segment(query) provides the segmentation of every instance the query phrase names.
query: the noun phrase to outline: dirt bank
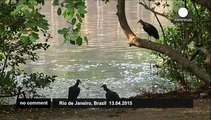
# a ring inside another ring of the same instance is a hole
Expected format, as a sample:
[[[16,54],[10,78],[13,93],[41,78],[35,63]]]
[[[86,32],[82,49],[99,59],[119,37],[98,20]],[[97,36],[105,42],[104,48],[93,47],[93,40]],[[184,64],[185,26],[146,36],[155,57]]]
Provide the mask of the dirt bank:
[[[58,109],[21,109],[13,111],[14,110],[1,110],[0,112],[0,116],[1,120],[210,120],[211,118],[210,99],[206,98],[207,99],[194,99],[194,107],[192,108],[166,108],[164,109],[146,108],[130,109],[132,108],[118,109],[90,109]]]

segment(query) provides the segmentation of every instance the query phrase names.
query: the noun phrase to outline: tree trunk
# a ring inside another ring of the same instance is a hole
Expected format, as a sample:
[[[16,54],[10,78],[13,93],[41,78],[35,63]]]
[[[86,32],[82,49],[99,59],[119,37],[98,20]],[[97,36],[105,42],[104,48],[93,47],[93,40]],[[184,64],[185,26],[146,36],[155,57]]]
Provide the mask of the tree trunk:
[[[132,45],[140,48],[144,48],[159,52],[164,54],[174,60],[178,63],[183,66],[183,68],[187,70],[210,86],[211,84],[211,78],[210,74],[209,74],[183,56],[181,56],[183,55],[170,47],[165,45],[155,43],[141,38],[137,38],[135,34],[133,33],[128,24],[127,21],[125,13],[125,0],[118,0],[117,7],[117,14],[119,21],[121,27],[123,31],[127,37],[129,41],[129,45],[131,46]]]

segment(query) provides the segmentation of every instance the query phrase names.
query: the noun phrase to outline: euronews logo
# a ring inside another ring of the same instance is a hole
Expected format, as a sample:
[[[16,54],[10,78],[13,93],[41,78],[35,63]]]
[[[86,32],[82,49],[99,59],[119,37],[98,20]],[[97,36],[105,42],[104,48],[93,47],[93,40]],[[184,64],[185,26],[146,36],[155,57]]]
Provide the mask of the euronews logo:
[[[183,7],[178,10],[178,14],[180,17],[185,18],[188,14],[188,10],[185,8]]]
[[[180,17],[174,18],[174,21],[179,22],[190,22],[193,20],[191,18],[187,18],[188,14],[188,9],[184,7],[182,7],[178,9],[178,16]]]

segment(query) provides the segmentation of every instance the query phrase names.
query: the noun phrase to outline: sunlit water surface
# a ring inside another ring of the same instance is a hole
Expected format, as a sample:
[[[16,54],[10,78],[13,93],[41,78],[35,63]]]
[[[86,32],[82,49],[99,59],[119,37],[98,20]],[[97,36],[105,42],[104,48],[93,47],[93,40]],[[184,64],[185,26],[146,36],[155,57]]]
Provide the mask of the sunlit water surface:
[[[118,93],[122,97],[126,98],[140,94],[143,92],[165,92],[172,89],[176,89],[177,85],[156,75],[156,69],[152,67],[153,64],[160,61],[157,57],[152,55],[149,50],[133,47],[129,47],[127,39],[120,27],[118,21],[116,14],[116,1],[112,1],[106,4],[100,0],[87,0],[88,12],[85,17],[82,30],[84,35],[88,35],[89,41],[88,46],[85,42],[81,47],[71,45],[68,43],[64,43],[63,38],[56,33],[58,29],[69,25],[62,17],[58,17],[56,13],[57,7],[52,7],[50,1],[46,3],[42,10],[52,27],[49,32],[52,34],[53,38],[49,42],[51,46],[47,51],[39,51],[40,59],[35,62],[29,62],[25,68],[25,71],[30,72],[42,72],[49,75],[58,75],[57,80],[51,84],[51,88],[39,89],[37,92],[51,98],[67,98],[68,92],[68,88],[74,84],[75,84],[76,79],[81,79],[82,83],[78,86],[82,89],[79,98],[104,98],[105,91],[101,87],[102,84],[107,84],[108,88]],[[148,36],[137,22],[141,17],[155,26],[161,31],[155,17],[148,11],[138,4],[138,1],[131,2],[130,0],[126,0],[126,12],[128,21],[135,34],[143,38],[147,38]],[[161,18],[162,23],[167,22]]]

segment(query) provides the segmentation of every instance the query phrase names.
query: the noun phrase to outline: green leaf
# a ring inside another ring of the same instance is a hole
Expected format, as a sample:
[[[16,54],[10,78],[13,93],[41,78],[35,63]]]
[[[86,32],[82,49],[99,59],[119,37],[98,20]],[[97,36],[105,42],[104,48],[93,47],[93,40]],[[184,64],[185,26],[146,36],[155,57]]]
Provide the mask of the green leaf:
[[[28,36],[21,36],[20,38],[24,45],[24,47],[25,47],[31,43]]]
[[[28,5],[22,5],[21,10],[23,11],[27,11],[25,10],[30,11],[30,9]]]
[[[1,25],[0,27],[0,35],[1,37],[4,33],[4,29]]]
[[[38,21],[38,26],[43,29],[46,30],[50,29],[49,28],[48,25],[49,27],[48,21],[46,19],[42,19]]]
[[[38,38],[39,40],[39,35],[37,33],[33,32],[32,32],[29,37],[30,41],[33,42],[37,40]]]
[[[29,18],[31,18],[32,14],[29,10],[25,10],[23,11],[24,15],[25,15]]]
[[[74,45],[77,43],[73,40],[70,40],[70,43]]]
[[[32,28],[36,27],[37,26],[37,22],[32,20],[29,20],[27,23],[27,27]]]
[[[84,14],[80,14],[81,18],[84,18],[86,16]]]
[[[82,22],[82,18],[80,14],[76,14],[77,19],[81,22]]]
[[[76,18],[73,18],[72,21],[71,25],[72,24],[73,26],[76,22]]]
[[[42,0],[42,5],[46,4],[45,3],[45,2],[46,1]]]
[[[73,26],[73,31],[78,32],[80,31],[81,27],[81,23],[79,23]]]
[[[79,36],[76,41],[76,44],[79,46],[83,45],[82,44],[83,39]]]
[[[77,26],[77,28],[81,29],[81,23],[78,23]]]
[[[15,10],[10,13],[10,14],[14,16],[18,14],[21,10],[21,6],[22,7],[20,4],[19,6],[17,6]]]
[[[106,4],[110,1],[108,0],[101,0],[106,2],[104,3]]]
[[[64,17],[69,18],[73,19],[71,18],[74,16],[75,10],[73,4],[69,4],[71,3],[65,5],[66,10],[64,11],[66,12],[63,12]]]
[[[63,10],[59,7],[57,10],[57,14],[60,15],[61,15],[62,11]]]
[[[1,51],[0,53],[0,60],[1,62],[4,58],[4,55]]]
[[[30,0],[31,5],[35,6],[36,4],[37,6],[37,1],[35,0]]]
[[[66,0],[66,3],[70,3],[73,4],[74,0]],[[80,0],[76,0],[78,1]]]
[[[84,40],[88,45],[88,39],[85,35]]]
[[[78,10],[79,14],[83,14],[87,13],[86,8],[86,6],[79,6]]]
[[[59,34],[64,34],[63,29],[61,29],[57,31]]]
[[[64,7],[64,3],[59,4],[62,6],[60,7]]]
[[[45,1],[43,0],[37,0],[38,3],[42,3],[43,6],[45,3]]]
[[[61,34],[69,34],[67,33],[71,30],[68,28],[65,28],[58,30],[58,33]]]
[[[5,4],[9,4],[10,0],[5,0]]]
[[[54,7],[55,6],[59,5],[59,0],[54,0],[53,3]]]
[[[27,4],[25,3],[29,1],[24,0],[19,0],[19,3],[22,4]]]
[[[66,6],[64,7],[70,11],[74,11],[74,5],[70,3],[69,3],[65,5]]]

